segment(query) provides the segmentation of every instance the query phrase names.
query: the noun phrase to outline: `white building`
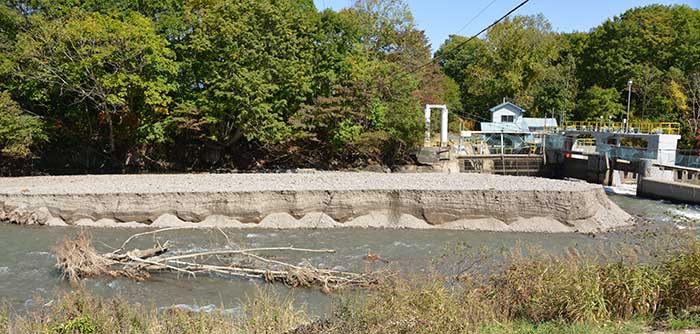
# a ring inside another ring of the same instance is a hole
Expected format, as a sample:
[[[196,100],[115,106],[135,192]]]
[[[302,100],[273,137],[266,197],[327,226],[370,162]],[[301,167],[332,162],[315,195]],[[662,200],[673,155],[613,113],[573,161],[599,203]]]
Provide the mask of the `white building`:
[[[552,129],[559,127],[556,118],[532,118],[524,117],[526,110],[510,102],[505,102],[490,109],[492,116],[492,122],[481,122],[481,132],[502,132],[519,133],[544,132],[545,128]]]

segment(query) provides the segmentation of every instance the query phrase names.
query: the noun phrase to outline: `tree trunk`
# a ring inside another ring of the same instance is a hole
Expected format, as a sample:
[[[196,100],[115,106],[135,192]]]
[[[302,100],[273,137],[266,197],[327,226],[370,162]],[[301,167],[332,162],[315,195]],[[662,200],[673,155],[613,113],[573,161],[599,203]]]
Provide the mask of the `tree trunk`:
[[[107,120],[108,128],[109,144],[110,146],[109,151],[110,155],[116,151],[113,124],[112,116],[110,112],[107,112]]]

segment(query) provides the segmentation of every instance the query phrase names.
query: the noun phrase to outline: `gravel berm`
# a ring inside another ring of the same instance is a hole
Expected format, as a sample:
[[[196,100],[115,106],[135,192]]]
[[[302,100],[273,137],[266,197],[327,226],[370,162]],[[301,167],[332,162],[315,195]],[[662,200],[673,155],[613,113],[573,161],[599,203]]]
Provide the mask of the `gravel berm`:
[[[601,186],[585,183],[538,178],[467,174],[400,174],[333,172],[312,173],[250,174],[126,175],[0,178],[0,221],[19,224],[96,226],[101,227],[165,227],[192,226],[198,227],[327,228],[346,227],[429,228],[532,232],[590,232],[603,231],[630,225],[631,217],[609,200]]]
[[[314,173],[246,174],[175,174],[58,176],[5,178],[0,178],[0,194],[102,194],[125,193],[184,193],[289,191],[332,190],[337,191],[352,190],[458,190],[531,191],[549,192],[554,191],[588,191],[602,187],[587,183],[529,177],[519,177],[461,173],[457,174],[425,173],[407,174],[389,173],[319,172]]]

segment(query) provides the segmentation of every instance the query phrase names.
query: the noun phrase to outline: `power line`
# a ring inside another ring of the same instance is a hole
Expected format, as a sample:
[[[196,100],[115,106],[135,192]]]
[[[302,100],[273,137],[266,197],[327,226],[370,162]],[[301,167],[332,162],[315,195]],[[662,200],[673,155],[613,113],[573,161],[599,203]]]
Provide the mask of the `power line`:
[[[469,38],[459,44],[451,50],[442,55],[435,56],[432,60],[424,64],[409,72],[404,73],[407,74],[412,74],[424,68],[449,55],[451,55],[463,47],[468,43],[476,38],[496,25],[528,3],[531,0],[524,0],[517,6],[512,9],[507,13],[498,19],[488,26]]]
[[[494,4],[497,0],[492,0],[492,1],[467,22],[463,27],[458,30],[455,34],[459,34],[460,33],[464,30],[480,16]]]
[[[456,111],[456,113],[460,116],[467,116],[464,118],[470,119],[475,121],[486,122],[491,122],[492,120],[480,115],[473,113],[472,113],[465,111]]]

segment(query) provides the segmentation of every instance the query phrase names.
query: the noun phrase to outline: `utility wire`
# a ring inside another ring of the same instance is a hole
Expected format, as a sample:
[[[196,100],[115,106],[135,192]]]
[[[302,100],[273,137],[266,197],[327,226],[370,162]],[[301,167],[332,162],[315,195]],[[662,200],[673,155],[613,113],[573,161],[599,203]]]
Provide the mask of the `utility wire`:
[[[409,72],[404,73],[407,74],[412,74],[428,66],[445,57],[453,54],[463,47],[468,43],[476,38],[496,25],[528,3],[531,0],[524,0],[517,6],[512,9],[507,13],[498,19],[488,26],[466,40],[462,42],[455,47],[451,50],[442,55],[435,56],[432,60],[424,64]]]
[[[491,2],[480,11],[473,17],[461,28],[456,32],[454,33],[455,35],[460,33],[466,29],[468,27],[480,16],[494,4],[497,0],[492,0]]]

